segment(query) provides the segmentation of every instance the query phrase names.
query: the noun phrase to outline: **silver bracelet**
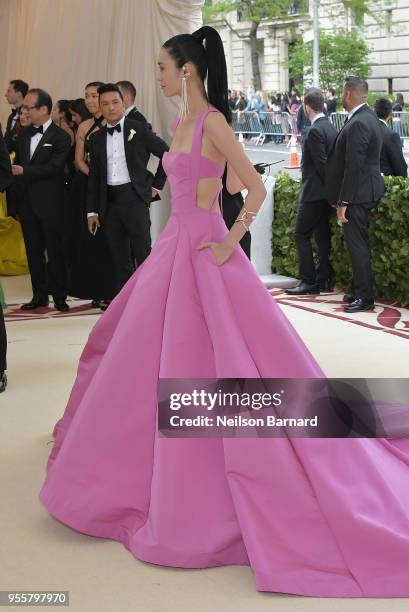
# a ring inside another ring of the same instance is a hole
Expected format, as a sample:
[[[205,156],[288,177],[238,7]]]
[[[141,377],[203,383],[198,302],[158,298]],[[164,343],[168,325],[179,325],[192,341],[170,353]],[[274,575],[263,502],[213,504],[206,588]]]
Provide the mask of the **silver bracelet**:
[[[235,222],[241,222],[244,227],[246,231],[249,231],[249,227],[245,224],[245,220],[247,220],[247,218],[251,217],[252,222],[257,215],[257,213],[247,210],[246,207],[243,207],[243,211],[236,220]]]

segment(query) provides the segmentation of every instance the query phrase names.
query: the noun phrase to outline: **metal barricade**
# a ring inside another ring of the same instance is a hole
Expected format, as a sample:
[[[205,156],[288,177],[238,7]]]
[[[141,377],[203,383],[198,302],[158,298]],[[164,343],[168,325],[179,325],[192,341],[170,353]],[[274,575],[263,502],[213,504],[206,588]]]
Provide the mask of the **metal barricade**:
[[[293,134],[293,123],[289,113],[272,112],[238,111],[233,111],[232,116],[232,128],[236,135],[241,134],[249,135],[255,138],[255,145],[263,144],[267,136],[270,136],[272,140],[278,144],[283,142],[286,136]]]
[[[345,123],[347,117],[347,113],[345,112],[335,112],[330,115],[330,120],[333,125],[338,132],[340,131]]]
[[[405,111],[400,112],[393,112],[391,124],[393,131],[397,132],[402,139],[409,138],[409,112]]]

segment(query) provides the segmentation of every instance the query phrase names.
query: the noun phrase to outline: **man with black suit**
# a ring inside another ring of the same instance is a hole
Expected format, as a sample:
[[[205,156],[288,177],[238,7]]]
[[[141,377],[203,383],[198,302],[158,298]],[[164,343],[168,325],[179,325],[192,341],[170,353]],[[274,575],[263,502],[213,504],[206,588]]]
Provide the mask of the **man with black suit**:
[[[52,108],[51,96],[43,90],[37,88],[29,91],[24,101],[24,106],[28,112],[33,125],[21,131],[17,141],[16,164],[12,166],[13,176],[18,177],[19,203],[19,216],[21,221],[31,278],[33,293],[32,301],[22,305],[23,311],[48,306],[48,295],[50,287],[56,309],[64,312],[70,309],[66,303],[67,291],[66,265],[63,247],[63,220],[64,200],[66,193],[64,169],[71,147],[71,141],[68,134],[52,122],[50,115]],[[44,259],[46,249],[48,262]]]
[[[138,111],[135,104],[136,93],[136,89],[133,83],[127,80],[123,80],[116,83],[122,95],[125,109],[125,116],[133,120],[140,121],[146,123],[150,130],[152,127],[147,121],[143,114]]]
[[[10,157],[3,137],[0,130],[0,191],[3,192],[11,183],[13,179],[11,169]],[[5,372],[7,367],[6,361],[7,345],[7,338],[3,310],[0,303],[0,393],[4,391],[7,385],[7,377]]]
[[[116,84],[105,84],[98,89],[101,112],[107,122],[107,126],[90,137],[90,169],[88,183],[88,225],[90,233],[95,233],[100,225],[104,224],[105,234],[113,257],[116,270],[118,292],[134,272],[130,254],[130,248],[139,266],[151,252],[150,220],[149,207],[153,197],[157,197],[167,179],[161,163],[162,156],[168,149],[167,144],[154,133],[145,122],[132,120],[125,116],[125,110],[122,95]],[[155,177],[146,169],[151,153],[160,159]]]
[[[12,106],[12,110],[8,118],[4,136],[7,148],[10,152],[13,148],[13,137],[15,133],[18,116],[18,110],[23,104],[24,99],[27,94],[29,87],[27,83],[19,79],[15,79],[10,81],[7,89],[5,95],[8,103]]]
[[[403,155],[401,138],[398,134],[388,127],[388,122],[392,117],[392,102],[386,98],[378,98],[375,103],[375,113],[380,121],[383,135],[383,143],[380,160],[380,165],[382,173],[386,176],[398,176],[407,177],[407,165]]]
[[[305,94],[304,101],[305,112],[311,123],[305,139],[302,161],[302,178],[299,203],[296,222],[295,234],[301,282],[296,288],[286,290],[286,294],[293,295],[318,294],[322,291],[332,291],[332,272],[330,262],[330,245],[331,239],[329,223],[330,207],[325,194],[325,181],[327,157],[337,136],[337,132],[324,113],[324,98],[320,90],[314,89]],[[313,234],[317,245],[319,264],[315,270],[311,239]]]
[[[357,77],[348,77],[345,83],[342,96],[342,105],[348,113],[347,120],[338,135],[328,160],[326,183],[328,199],[331,205],[336,206],[339,223],[343,225],[345,242],[351,260],[353,275],[353,293],[344,296],[344,301],[349,304],[343,308],[346,313],[354,313],[374,309],[374,304],[371,259],[371,249],[368,230],[370,213],[384,193],[385,188],[380,169],[380,157],[382,146],[382,130],[379,120],[367,104],[368,88],[367,82]]]

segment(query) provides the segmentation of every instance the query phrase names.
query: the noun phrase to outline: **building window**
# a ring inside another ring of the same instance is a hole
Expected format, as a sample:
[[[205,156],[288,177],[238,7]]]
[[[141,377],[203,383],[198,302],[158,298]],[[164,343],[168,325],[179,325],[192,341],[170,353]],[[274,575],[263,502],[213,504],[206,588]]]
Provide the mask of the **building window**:
[[[388,78],[388,94],[391,95],[393,94],[393,78]]]

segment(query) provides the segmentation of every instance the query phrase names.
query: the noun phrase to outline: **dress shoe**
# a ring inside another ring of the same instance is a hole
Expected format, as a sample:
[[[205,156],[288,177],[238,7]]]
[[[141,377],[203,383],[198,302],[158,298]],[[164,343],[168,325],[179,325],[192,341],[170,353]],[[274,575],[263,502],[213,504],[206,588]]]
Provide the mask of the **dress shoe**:
[[[349,313],[353,313],[365,311],[369,310],[373,310],[375,305],[373,301],[360,298],[356,298],[354,301],[347,306],[344,307],[344,312]]]
[[[56,310],[58,310],[62,312],[67,312],[69,309],[69,307],[65,300],[54,301],[54,305]]]
[[[111,302],[112,301],[101,301],[100,307],[103,312],[105,312],[109,306]]]
[[[20,308],[23,310],[31,310],[42,307],[46,307],[50,304],[48,298],[33,298],[30,302],[23,304]]]
[[[334,290],[334,282],[331,280],[328,280],[324,281],[320,281],[318,285],[319,287],[319,291],[322,292],[333,292]]]
[[[7,376],[5,372],[3,371],[4,372],[0,372],[0,393],[4,392],[7,386]]]
[[[92,305],[91,303],[92,308],[101,308],[101,300],[97,299],[93,300],[92,301]]]
[[[303,295],[317,295],[320,291],[318,285],[314,284],[313,285],[303,282],[302,282],[296,287],[292,288],[285,291],[286,294],[294,296]]]
[[[342,301],[350,304],[356,300],[354,299],[356,299],[354,295],[350,293],[344,295]]]

